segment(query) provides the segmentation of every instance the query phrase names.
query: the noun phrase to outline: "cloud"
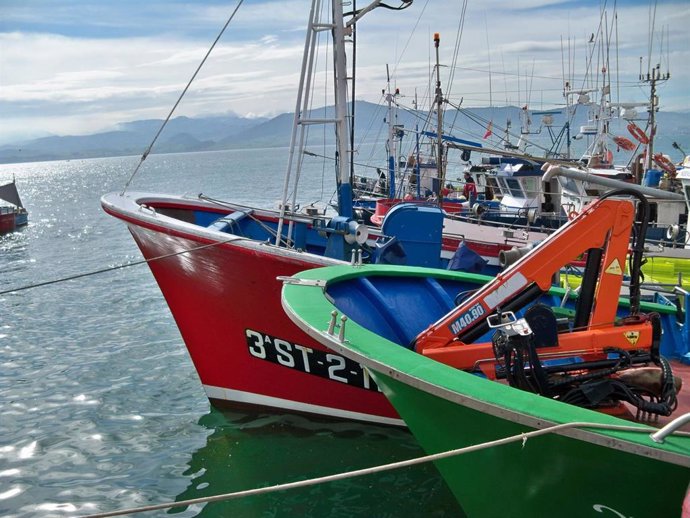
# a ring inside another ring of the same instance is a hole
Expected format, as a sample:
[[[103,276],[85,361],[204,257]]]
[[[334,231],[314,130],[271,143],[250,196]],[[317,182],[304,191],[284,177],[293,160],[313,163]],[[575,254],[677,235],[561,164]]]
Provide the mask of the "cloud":
[[[0,115],[20,131],[89,132],[139,117],[165,117],[235,6],[226,2],[142,1],[101,2],[85,1],[66,4],[37,1],[0,3]],[[599,2],[485,0],[480,7],[470,3],[455,66],[451,68],[462,2],[458,0],[417,1],[402,13],[378,8],[357,24],[357,97],[378,102],[386,81],[386,63],[393,75],[393,82],[411,99],[415,92],[428,106],[430,75],[433,65],[432,33],[441,32],[442,86],[454,102],[479,105],[526,100],[545,105],[562,103],[563,70],[573,70],[578,84],[584,81],[588,36],[599,29],[600,19]],[[293,109],[303,50],[308,2],[301,0],[245,2],[180,105],[179,115],[233,111],[240,114],[272,115]],[[690,23],[690,9],[683,3],[663,3],[657,7],[656,28],[667,27],[669,54],[661,53],[663,66],[670,67],[673,79],[659,89],[664,109],[689,109],[690,101],[685,85],[690,84],[690,38],[686,28]],[[647,90],[638,84],[639,56],[647,56],[649,14],[648,5],[619,5],[618,50],[611,53],[611,69],[621,81],[620,94],[643,100]],[[315,104],[325,103],[324,84],[330,80],[330,60],[319,54]],[[595,55],[590,68],[600,70],[599,55]],[[327,39],[327,31],[318,36]]]

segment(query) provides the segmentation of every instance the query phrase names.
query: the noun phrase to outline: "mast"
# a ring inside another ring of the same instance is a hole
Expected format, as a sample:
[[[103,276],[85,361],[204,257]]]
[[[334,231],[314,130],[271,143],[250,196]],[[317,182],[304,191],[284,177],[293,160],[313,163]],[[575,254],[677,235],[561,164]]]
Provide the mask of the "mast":
[[[420,155],[419,128],[418,117],[416,117],[415,127],[415,158],[414,173],[416,177],[415,186],[416,184],[416,195],[418,199],[421,198],[421,185],[420,162]],[[418,104],[417,93],[415,89],[414,107],[416,116],[418,115]]]
[[[347,112],[347,69],[345,47],[345,37],[351,34],[352,29],[348,27],[347,32],[344,26],[342,3],[337,0],[332,1],[333,30],[332,28],[334,47],[333,53],[334,67],[335,121],[336,144],[337,148],[336,155],[336,168],[339,212],[341,216],[349,218],[353,216],[352,197],[352,190],[350,174],[350,152],[348,142],[348,130],[349,118]]]
[[[437,107],[437,177],[439,181],[436,194],[440,204],[442,199],[441,192],[443,188],[445,179],[445,169],[443,166],[443,144],[442,140],[443,130],[443,114],[442,110],[443,100],[441,87],[439,53],[440,37],[440,33],[434,33],[434,42],[436,57],[436,81],[435,100]]]
[[[657,64],[646,76],[640,75],[641,82],[650,84],[649,121],[649,142],[647,146],[647,151],[645,161],[645,170],[653,169],[654,141],[656,130],[655,114],[659,108],[659,100],[656,91],[657,83],[667,81],[670,77],[670,72],[661,73],[660,68],[660,64]]]
[[[307,31],[291,139],[289,156],[275,241],[278,246],[283,242],[289,246],[293,220],[289,219],[287,239],[283,236],[283,227],[287,212],[292,211],[296,204],[296,195],[302,160],[301,151],[306,140],[306,127],[315,124],[334,124],[336,136],[336,177],[339,213],[346,218],[351,218],[353,213],[351,174],[351,151],[348,141],[351,118],[348,114],[347,107],[348,80],[345,47],[346,38],[352,36],[355,24],[363,15],[380,6],[382,0],[374,0],[363,9],[349,13],[352,17],[348,23],[344,23],[343,7],[340,0],[332,0],[332,23],[320,22],[321,0],[312,0]],[[314,67],[316,52],[317,33],[330,30],[333,41],[333,65],[335,114],[333,118],[313,118],[310,113],[312,84],[314,79]],[[290,180],[293,174],[293,166],[296,170],[291,204],[287,204]],[[401,10],[411,5],[411,0],[402,0],[402,5],[396,10]]]
[[[388,123],[388,172],[389,198],[395,198],[396,190],[395,180],[396,174],[397,152],[395,133],[395,122],[397,119],[397,115],[395,115],[393,106],[395,98],[398,94],[397,88],[395,93],[391,93],[390,81],[390,77],[388,65],[386,65],[387,77],[387,93],[386,98],[388,105],[387,121]]]

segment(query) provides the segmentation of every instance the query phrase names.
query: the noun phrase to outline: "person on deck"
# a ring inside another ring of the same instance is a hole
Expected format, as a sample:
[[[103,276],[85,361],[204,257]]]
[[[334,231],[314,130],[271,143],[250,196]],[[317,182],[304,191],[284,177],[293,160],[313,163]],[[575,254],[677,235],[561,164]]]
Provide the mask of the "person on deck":
[[[463,190],[463,195],[468,201],[471,198],[469,197],[476,198],[477,194],[477,190],[475,182],[473,178],[469,172],[466,172],[464,175],[465,184]]]
[[[444,198],[448,197],[449,194],[454,190],[452,185],[451,183],[447,183],[444,188],[441,189],[441,196]]]

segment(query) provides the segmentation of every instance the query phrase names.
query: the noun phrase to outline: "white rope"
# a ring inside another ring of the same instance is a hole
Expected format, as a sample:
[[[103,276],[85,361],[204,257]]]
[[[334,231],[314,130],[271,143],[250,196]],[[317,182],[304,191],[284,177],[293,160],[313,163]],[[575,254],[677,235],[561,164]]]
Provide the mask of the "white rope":
[[[141,166],[148,156],[161,133],[169,121],[177,107],[206,61],[212,51],[234,17],[244,0],[239,0],[234,10],[209,49],[180,95],[148,147],[141,157],[135,169],[122,190],[121,195],[125,193]]]
[[[193,505],[216,502],[310,486],[393,470],[443,459],[450,457],[474,452],[515,442],[522,442],[523,449],[528,438],[554,433],[573,428],[590,428],[643,433],[657,432],[657,428],[582,422],[572,422],[523,433],[500,439],[466,447],[407,460],[331,475],[294,482],[235,492],[174,502],[165,503],[83,516],[82,518],[104,518]]]

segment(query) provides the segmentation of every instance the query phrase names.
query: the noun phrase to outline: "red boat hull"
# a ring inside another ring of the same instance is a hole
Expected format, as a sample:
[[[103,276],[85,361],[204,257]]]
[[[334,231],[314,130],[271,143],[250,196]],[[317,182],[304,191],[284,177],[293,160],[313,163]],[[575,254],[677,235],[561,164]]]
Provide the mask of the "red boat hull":
[[[262,406],[350,419],[403,425],[394,409],[359,365],[327,350],[294,325],[285,315],[280,302],[281,283],[277,276],[290,276],[307,269],[342,263],[334,259],[273,246],[257,241],[209,230],[193,223],[194,213],[215,212],[219,209],[198,201],[167,197],[107,195],[102,202],[106,212],[126,222],[143,255],[148,260],[162,256],[171,256],[148,263],[171,310],[208,397],[212,402],[239,405]],[[445,237],[443,245],[444,255],[451,256],[461,240]],[[499,251],[510,245],[496,244],[481,249],[495,261]],[[471,248],[477,248],[478,244],[468,243]]]
[[[0,215],[0,235],[11,232],[15,231],[15,216],[14,212],[2,212]]]
[[[293,252],[275,253],[276,247],[267,247],[262,251],[231,244],[224,244],[152,262],[150,267],[175,319],[209,399],[237,405],[265,406],[322,415],[402,425],[393,408],[371,381],[368,389],[349,384],[356,381],[364,382],[362,371],[354,373],[351,366],[307,336],[288,319],[280,305],[281,282],[276,277],[292,275],[303,270],[337,262],[329,259],[319,263],[299,258],[310,255]],[[195,248],[208,243],[194,236],[173,236],[165,229],[146,228],[130,223],[129,228],[146,259]]]

